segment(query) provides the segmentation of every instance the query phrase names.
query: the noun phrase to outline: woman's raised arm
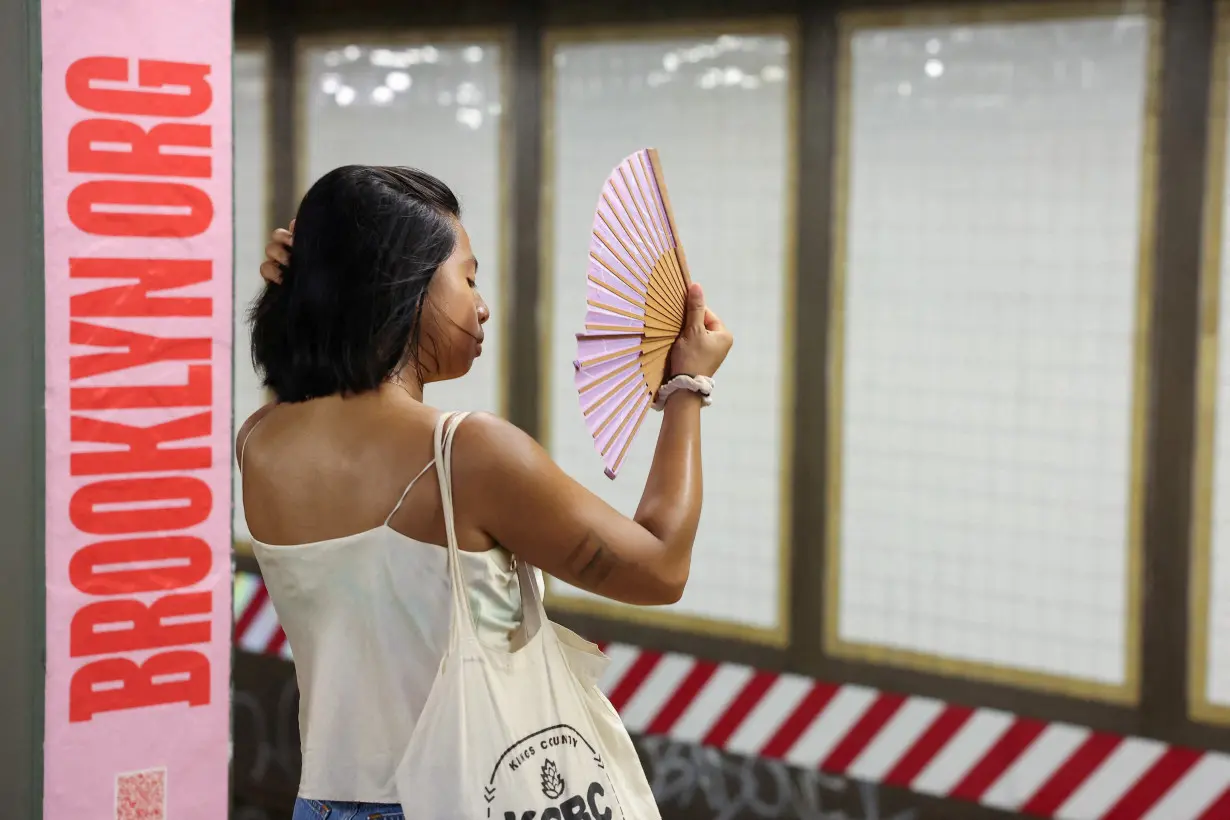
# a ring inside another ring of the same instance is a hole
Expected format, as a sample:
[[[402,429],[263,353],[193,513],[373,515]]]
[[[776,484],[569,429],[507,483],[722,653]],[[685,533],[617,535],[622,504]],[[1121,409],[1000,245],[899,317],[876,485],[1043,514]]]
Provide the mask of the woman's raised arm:
[[[454,459],[455,491],[471,502],[464,514],[496,542],[555,577],[602,596],[627,603],[646,605],[673,603],[680,598],[689,575],[692,549],[700,516],[703,490],[701,454],[701,396],[682,390],[668,399],[652,465],[637,512],[629,519],[563,472],[532,438],[508,422],[486,415],[474,417],[458,429]],[[671,354],[671,372],[711,376],[721,364],[734,341],[715,315],[705,307],[702,290],[694,284],[688,295],[688,314],[684,330]]]

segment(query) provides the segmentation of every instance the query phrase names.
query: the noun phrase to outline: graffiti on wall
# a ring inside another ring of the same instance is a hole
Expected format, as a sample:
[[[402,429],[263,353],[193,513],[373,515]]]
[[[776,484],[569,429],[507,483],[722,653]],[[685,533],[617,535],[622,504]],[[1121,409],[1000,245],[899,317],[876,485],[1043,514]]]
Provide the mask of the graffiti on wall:
[[[232,696],[234,754],[232,776],[232,820],[289,820],[297,790],[301,761],[298,719],[298,690],[292,666],[278,662],[256,661],[242,655],[236,665],[236,680]]]
[[[711,748],[655,736],[637,738],[637,746],[663,816],[670,818],[703,818],[715,820],[904,820],[919,820],[919,813],[913,808],[887,805],[877,785],[854,781],[810,769],[796,769],[776,760],[728,755]]]
[[[670,820],[884,820],[922,820],[916,809],[900,805],[901,795],[883,796],[878,787],[812,770],[797,769],[772,759],[735,757],[710,748],[659,737],[638,737],[636,744],[663,815]],[[284,820],[288,818],[297,788],[300,763],[297,689],[291,666],[261,662],[262,669],[240,676],[233,694],[234,742],[234,820]],[[246,668],[245,657],[237,666]]]

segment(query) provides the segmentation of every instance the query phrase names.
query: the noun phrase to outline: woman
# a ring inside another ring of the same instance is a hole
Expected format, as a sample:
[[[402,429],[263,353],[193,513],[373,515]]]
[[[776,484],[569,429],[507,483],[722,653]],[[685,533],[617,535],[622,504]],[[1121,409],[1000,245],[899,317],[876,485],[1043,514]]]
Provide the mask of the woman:
[[[444,520],[436,481],[418,481],[433,465],[433,429],[440,413],[423,403],[425,384],[464,376],[481,353],[488,308],[479,292],[479,271],[454,193],[428,174],[406,168],[349,166],[327,173],[305,194],[291,232],[276,231],[261,272],[268,281],[251,312],[253,361],[277,399],[243,423],[236,440],[246,516],[267,585],[294,654],[301,697],[302,775],[294,818],[402,818],[393,776],[440,663],[449,628],[449,588]],[[531,437],[494,415],[473,415],[457,430],[453,458],[455,520],[467,589],[479,634],[489,644],[510,646],[522,616],[514,562],[521,560],[571,584],[617,601],[645,605],[673,603],[683,594],[701,507],[700,395],[680,389],[667,400],[653,463],[637,514],[628,519],[567,476]],[[686,325],[670,356],[672,374],[713,376],[733,342],[694,284],[688,294]]]

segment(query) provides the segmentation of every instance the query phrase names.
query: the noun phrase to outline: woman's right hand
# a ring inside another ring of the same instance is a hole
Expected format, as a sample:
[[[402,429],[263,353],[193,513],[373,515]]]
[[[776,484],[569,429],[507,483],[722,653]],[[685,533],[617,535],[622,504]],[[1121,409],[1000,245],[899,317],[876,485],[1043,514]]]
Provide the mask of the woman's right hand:
[[[713,376],[722,364],[733,344],[733,336],[724,326],[718,317],[706,306],[703,291],[699,284],[693,282],[688,288],[684,328],[674,344],[670,356],[670,375]]]

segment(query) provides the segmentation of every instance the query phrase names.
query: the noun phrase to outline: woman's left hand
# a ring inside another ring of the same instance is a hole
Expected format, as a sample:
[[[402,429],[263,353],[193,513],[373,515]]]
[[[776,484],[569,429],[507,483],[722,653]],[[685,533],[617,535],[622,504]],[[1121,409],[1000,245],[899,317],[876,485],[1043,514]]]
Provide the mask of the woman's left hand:
[[[294,220],[292,220],[288,229],[275,229],[265,249],[265,260],[260,267],[261,276],[267,281],[273,284],[281,284],[283,270],[290,261],[290,254],[293,241]]]

